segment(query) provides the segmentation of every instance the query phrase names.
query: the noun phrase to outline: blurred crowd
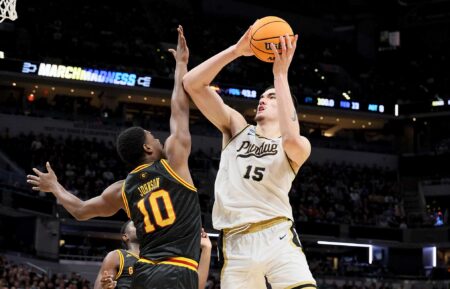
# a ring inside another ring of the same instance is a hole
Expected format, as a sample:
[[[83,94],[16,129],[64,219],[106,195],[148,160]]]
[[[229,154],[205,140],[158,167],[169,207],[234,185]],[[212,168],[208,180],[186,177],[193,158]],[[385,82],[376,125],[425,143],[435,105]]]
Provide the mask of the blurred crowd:
[[[291,190],[290,196],[295,219],[300,222],[319,222],[324,223],[374,225],[384,227],[395,227],[406,228],[405,213],[403,207],[399,181],[397,172],[386,168],[353,165],[344,163],[340,164],[331,163],[319,164],[308,162],[300,170]]]
[[[91,283],[82,277],[78,273],[64,274],[53,274],[50,276],[47,274],[39,271],[25,264],[17,264],[9,262],[4,256],[0,255],[0,288],[3,289],[89,289],[93,287]]]
[[[67,274],[55,273],[57,274],[48,274],[38,270],[25,264],[11,262],[0,254],[0,289],[92,289],[94,285],[75,272]],[[319,277],[317,281],[320,288],[331,289],[393,289],[385,282],[361,282],[349,281],[341,282],[323,280]],[[220,289],[220,284],[219,271],[213,268],[210,273],[205,289]],[[315,274],[317,276],[326,276],[329,274],[324,274],[318,270]],[[270,284],[267,289],[271,289]]]
[[[301,222],[315,222],[339,224],[350,224],[373,225],[385,227],[406,227],[405,218],[397,173],[386,168],[361,166],[343,163],[339,164],[333,163],[317,164],[308,161],[301,169],[294,182],[290,193],[290,197],[295,220]],[[118,157],[113,143],[95,139],[91,140],[71,137],[66,138],[31,134],[12,137],[4,133],[0,137],[0,148],[26,172],[30,172],[32,167],[41,167],[49,160],[58,176],[60,182],[70,191],[82,199],[88,199],[101,193],[105,187],[119,179],[124,178],[130,168],[125,167]],[[218,155],[200,151],[193,151],[190,157],[190,166],[194,181],[199,189],[202,212],[211,212],[213,202],[212,185],[218,166]]]

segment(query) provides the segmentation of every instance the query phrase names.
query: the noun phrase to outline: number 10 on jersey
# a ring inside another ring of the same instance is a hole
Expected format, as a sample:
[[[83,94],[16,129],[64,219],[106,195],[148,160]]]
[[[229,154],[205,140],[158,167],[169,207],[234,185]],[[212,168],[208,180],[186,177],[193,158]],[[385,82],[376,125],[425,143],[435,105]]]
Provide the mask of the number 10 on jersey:
[[[175,222],[176,217],[172,203],[169,193],[165,190],[157,190],[159,191],[152,192],[148,198],[144,198],[140,200],[137,204],[137,206],[144,218],[144,228],[146,233],[150,233],[156,230],[155,225],[151,222],[149,212],[147,209],[148,206],[151,210],[151,213],[156,224],[160,227],[165,227],[171,225]],[[163,217],[158,203],[158,199],[162,199],[162,202],[164,206],[167,216]]]

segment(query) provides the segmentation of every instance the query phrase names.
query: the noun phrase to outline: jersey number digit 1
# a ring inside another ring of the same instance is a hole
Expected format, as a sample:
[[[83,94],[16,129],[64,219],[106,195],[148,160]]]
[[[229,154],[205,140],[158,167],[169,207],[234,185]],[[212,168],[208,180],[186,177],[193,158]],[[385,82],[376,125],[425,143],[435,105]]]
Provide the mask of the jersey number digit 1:
[[[261,167],[255,167],[253,171],[252,179],[259,182],[260,181],[261,181],[263,177],[263,173],[265,170],[265,168]],[[253,167],[250,164],[247,168],[246,172],[243,178],[250,179],[250,174],[252,170]]]
[[[149,205],[155,221],[159,227],[165,227],[170,225],[174,223],[176,217],[171,200],[169,193],[165,190],[159,190],[151,193],[148,198],[144,198],[139,201],[137,205],[140,211],[144,217],[144,228],[146,233],[150,233],[156,230],[155,226],[151,223],[149,214],[144,202],[148,200]],[[158,198],[162,198],[165,209],[167,213],[167,217],[163,219],[157,200]]]

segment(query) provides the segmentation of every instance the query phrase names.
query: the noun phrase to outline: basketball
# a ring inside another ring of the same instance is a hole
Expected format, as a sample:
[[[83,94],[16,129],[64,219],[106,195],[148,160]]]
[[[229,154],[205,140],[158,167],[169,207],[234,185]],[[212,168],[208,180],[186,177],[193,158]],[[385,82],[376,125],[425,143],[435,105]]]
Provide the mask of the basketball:
[[[275,58],[273,53],[270,47],[270,43],[274,43],[277,48],[279,53],[281,53],[281,48],[279,44],[280,42],[279,37],[283,35],[288,34],[291,36],[291,40],[295,36],[291,27],[284,19],[274,16],[267,16],[257,20],[252,26],[251,30],[251,34],[250,45],[252,50],[257,58],[265,62],[274,62]]]

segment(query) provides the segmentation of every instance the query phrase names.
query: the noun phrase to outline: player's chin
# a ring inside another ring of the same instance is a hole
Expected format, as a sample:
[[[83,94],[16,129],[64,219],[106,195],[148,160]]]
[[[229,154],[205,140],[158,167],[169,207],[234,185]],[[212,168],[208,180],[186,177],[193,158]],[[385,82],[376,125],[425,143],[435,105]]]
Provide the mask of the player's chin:
[[[257,113],[254,118],[255,123],[256,122],[260,121],[264,119],[264,117],[261,113]]]

